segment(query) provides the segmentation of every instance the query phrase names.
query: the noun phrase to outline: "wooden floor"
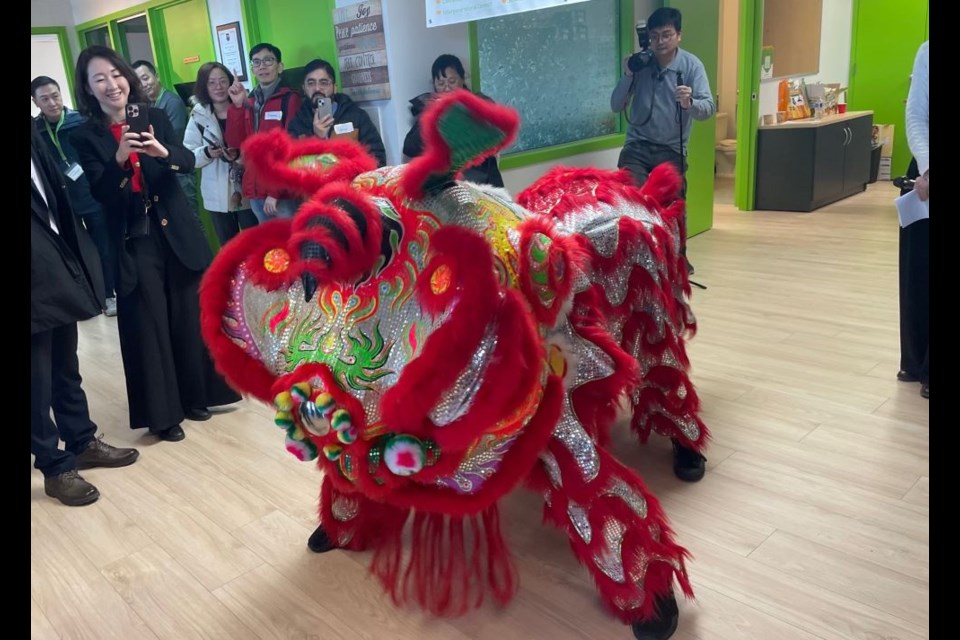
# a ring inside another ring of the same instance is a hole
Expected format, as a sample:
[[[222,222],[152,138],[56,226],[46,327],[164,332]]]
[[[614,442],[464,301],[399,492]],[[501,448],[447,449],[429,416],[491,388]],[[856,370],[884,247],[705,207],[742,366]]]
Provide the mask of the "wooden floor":
[[[897,230],[893,187],[878,183],[862,194],[814,213],[742,213],[720,204],[712,230],[691,240],[689,254],[707,291],[695,289],[693,304],[700,329],[689,350],[706,420],[714,433],[705,480],[687,485],[672,477],[670,446],[661,438],[642,448],[621,428],[615,433],[614,452],[641,473],[664,504],[681,541],[695,556],[689,567],[698,599],[682,603],[678,640],[753,639],[763,640],[918,639],[928,637],[929,555],[928,500],[928,402],[920,397],[918,384],[898,383]],[[461,619],[437,621],[393,607],[366,573],[368,554],[310,554],[304,544],[314,527],[318,479],[316,469],[287,455],[268,408],[248,402],[205,423],[185,423],[186,441],[165,444],[128,429],[115,320],[101,317],[82,324],[80,361],[93,416],[110,443],[139,446],[142,458],[132,467],[83,472],[103,493],[95,505],[70,509],[44,496],[40,473],[32,471],[32,629],[34,638],[295,639],[629,639],[630,631],[603,611],[588,578],[572,558],[564,535],[540,524],[540,497],[520,491],[504,501],[504,530],[518,560],[522,590],[504,611],[490,606]]]

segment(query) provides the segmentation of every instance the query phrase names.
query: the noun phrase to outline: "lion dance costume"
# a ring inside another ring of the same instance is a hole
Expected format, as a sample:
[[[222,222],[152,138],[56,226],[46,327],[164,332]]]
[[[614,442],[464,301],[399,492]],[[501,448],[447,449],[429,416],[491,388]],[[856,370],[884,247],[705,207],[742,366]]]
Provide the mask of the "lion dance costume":
[[[321,549],[373,550],[371,570],[397,604],[412,601],[435,615],[459,614],[482,601],[486,592],[505,605],[516,591],[516,572],[500,531],[497,502],[521,482],[545,497],[544,518],[568,534],[573,552],[592,577],[607,607],[636,631],[662,618],[662,603],[673,601],[673,579],[692,597],[685,567],[686,550],[676,544],[661,506],[636,473],[618,462],[603,446],[623,400],[633,407],[631,426],[644,441],[652,429],[700,451],[708,437],[688,375],[684,341],[696,327],[688,305],[689,286],[678,246],[683,203],[675,198],[681,179],[671,167],[660,166],[641,190],[621,171],[555,168],[513,200],[504,191],[455,180],[458,173],[510,144],[519,125],[516,112],[461,91],[438,100],[424,119],[425,154],[405,166],[379,168],[358,144],[347,140],[291,139],[279,131],[252,137],[244,147],[247,168],[264,181],[308,197],[292,220],[277,219],[246,231],[222,248],[202,283],[202,331],[218,368],[237,389],[276,406],[276,425],[286,432],[286,448],[301,461],[317,459],[322,475],[319,509]]]

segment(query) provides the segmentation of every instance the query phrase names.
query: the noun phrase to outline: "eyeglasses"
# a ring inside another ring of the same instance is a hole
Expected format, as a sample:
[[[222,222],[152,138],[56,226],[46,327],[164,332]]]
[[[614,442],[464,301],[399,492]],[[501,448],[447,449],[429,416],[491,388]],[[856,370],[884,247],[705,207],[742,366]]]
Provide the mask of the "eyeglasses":
[[[219,79],[213,79],[208,81],[207,86],[208,88],[212,88],[223,87],[229,86],[229,80],[226,78]]]
[[[434,79],[435,86],[438,88],[446,87],[455,88],[461,86],[462,80],[458,78],[441,78]]]
[[[255,68],[263,66],[264,67],[271,67],[277,62],[276,58],[270,57],[261,58],[255,58],[251,59],[251,65]]]
[[[313,79],[309,79],[304,82],[307,87],[317,87],[317,86],[325,88],[329,87],[333,85],[332,81],[328,79],[323,79],[317,80]]]
[[[650,33],[649,35],[651,42],[666,41],[670,40],[677,35],[677,31],[669,31],[671,32],[654,33]]]

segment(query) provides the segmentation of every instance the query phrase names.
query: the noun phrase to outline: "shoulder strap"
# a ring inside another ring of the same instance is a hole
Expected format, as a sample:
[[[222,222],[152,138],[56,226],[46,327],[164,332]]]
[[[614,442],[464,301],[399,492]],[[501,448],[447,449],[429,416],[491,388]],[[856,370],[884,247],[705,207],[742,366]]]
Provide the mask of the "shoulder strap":
[[[281,125],[285,130],[288,116],[288,109],[289,101],[293,93],[292,91],[288,90],[282,95],[281,100]]]

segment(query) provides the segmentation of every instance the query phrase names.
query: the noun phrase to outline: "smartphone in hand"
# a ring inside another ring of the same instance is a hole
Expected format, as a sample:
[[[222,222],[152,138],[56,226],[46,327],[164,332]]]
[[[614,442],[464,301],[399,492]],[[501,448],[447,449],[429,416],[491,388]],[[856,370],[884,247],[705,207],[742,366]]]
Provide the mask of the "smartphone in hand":
[[[317,93],[313,98],[313,103],[315,108],[317,121],[323,121],[328,116],[332,116],[332,99]]]
[[[149,105],[144,103],[132,103],[126,105],[126,122],[129,127],[128,132],[141,133],[149,132],[150,123],[149,120]]]

